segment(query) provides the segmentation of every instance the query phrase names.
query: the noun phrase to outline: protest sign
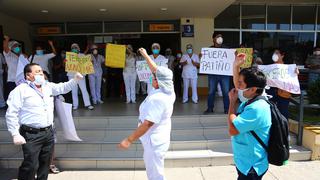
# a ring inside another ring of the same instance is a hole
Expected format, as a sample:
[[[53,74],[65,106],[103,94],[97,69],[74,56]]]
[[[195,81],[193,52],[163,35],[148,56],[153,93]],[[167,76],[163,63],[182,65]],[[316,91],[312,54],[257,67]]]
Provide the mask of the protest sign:
[[[201,52],[202,56],[200,62],[200,73],[205,74],[210,74],[223,75],[232,76],[233,74],[233,63],[235,59],[235,49],[214,48],[202,48]]]
[[[136,61],[136,71],[138,75],[139,81],[143,81],[148,82],[149,80],[149,78],[152,74],[146,61]],[[163,66],[167,67],[167,65],[168,59],[165,59],[161,60],[157,60],[155,63],[159,66]]]
[[[82,74],[90,74],[94,73],[94,70],[93,65],[91,59],[91,55],[76,54],[76,53],[71,52],[67,52],[66,55],[66,66],[65,68],[67,72],[78,72]]]
[[[125,66],[125,57],[126,47],[125,45],[107,44],[106,49],[106,59],[105,64],[107,67],[118,68],[124,68]]]
[[[236,50],[239,55],[239,53],[243,53],[247,56],[245,56],[245,61],[243,65],[241,65],[241,68],[247,68],[252,66],[253,54],[253,49],[251,48],[237,48]]]
[[[264,73],[267,78],[267,85],[271,87],[276,87],[294,94],[300,94],[300,86],[297,73],[296,72],[296,65],[294,64],[289,65],[281,64],[272,64],[270,65],[259,65],[258,68]]]

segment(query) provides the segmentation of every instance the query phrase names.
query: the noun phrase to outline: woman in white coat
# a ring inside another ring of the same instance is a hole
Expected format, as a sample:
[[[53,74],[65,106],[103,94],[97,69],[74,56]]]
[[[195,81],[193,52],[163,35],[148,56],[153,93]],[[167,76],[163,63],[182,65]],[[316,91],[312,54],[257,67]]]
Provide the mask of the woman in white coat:
[[[91,104],[88,92],[86,86],[85,74],[84,76],[83,74],[84,78],[81,80],[80,80],[78,84],[80,88],[82,94],[85,107],[89,109],[89,110],[93,110],[94,108]],[[76,86],[72,88],[72,96],[73,106],[73,110],[77,110],[79,105],[78,94],[78,86]],[[82,56],[85,55],[80,53],[80,48],[78,44],[74,43],[71,46],[71,51],[77,54],[79,54],[79,56]],[[70,72],[68,72],[67,75],[69,79],[69,80],[73,78],[74,77],[74,73]]]
[[[98,48],[96,45],[92,45],[90,49],[91,49],[91,58],[93,65],[94,69],[94,73],[88,75],[89,79],[90,90],[91,94],[92,101],[94,105],[98,103],[103,105],[103,101],[101,99],[101,90],[102,76],[103,72],[102,69],[102,65],[105,61],[105,57],[99,54],[98,53]]]
[[[152,79],[152,85],[154,88],[142,103],[139,109],[139,124],[137,129],[129,136],[122,141],[118,146],[122,149],[128,149],[133,142],[139,138],[143,146],[144,150],[143,156],[148,178],[150,180],[165,180],[164,173],[164,158],[165,154],[169,148],[170,142],[171,123],[171,119],[175,97],[173,82],[173,72],[166,67],[157,66],[153,60],[148,55],[145,49],[141,48],[139,51],[147,61],[150,69],[153,74]]]
[[[136,71],[136,58],[134,52],[133,54],[133,49],[131,45],[128,45],[126,50],[126,54],[125,67],[123,70],[123,76],[125,85],[126,95],[126,103],[131,103],[129,102],[136,103],[136,90],[135,90],[137,74]]]

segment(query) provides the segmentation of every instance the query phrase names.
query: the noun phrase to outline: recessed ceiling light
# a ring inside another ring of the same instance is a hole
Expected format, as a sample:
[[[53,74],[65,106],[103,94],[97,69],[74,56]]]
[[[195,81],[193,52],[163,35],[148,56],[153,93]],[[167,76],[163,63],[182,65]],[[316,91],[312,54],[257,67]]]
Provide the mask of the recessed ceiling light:
[[[102,8],[98,10],[101,12],[106,12],[108,10],[106,9]]]
[[[41,10],[42,13],[48,13],[50,11],[46,10]]]
[[[167,8],[161,8],[161,11],[167,11]]]

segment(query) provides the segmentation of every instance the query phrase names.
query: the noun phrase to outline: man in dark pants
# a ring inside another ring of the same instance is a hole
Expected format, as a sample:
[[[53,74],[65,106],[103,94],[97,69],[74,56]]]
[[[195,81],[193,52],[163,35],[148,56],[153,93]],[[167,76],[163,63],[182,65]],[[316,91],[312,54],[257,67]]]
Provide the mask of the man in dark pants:
[[[41,68],[38,64],[32,63],[25,66],[24,70],[24,74],[26,81],[15,88],[10,94],[7,102],[8,106],[6,114],[6,120],[8,128],[13,137],[13,141],[15,145],[22,145],[24,159],[19,169],[18,180],[31,180],[35,179],[35,174],[37,174],[37,180],[45,180],[48,178],[49,166],[54,143],[53,124],[54,97],[60,94],[64,94],[70,91],[73,87],[77,86],[77,82],[83,78],[81,74],[76,73],[74,78],[65,83],[56,84],[45,81],[44,75]]]

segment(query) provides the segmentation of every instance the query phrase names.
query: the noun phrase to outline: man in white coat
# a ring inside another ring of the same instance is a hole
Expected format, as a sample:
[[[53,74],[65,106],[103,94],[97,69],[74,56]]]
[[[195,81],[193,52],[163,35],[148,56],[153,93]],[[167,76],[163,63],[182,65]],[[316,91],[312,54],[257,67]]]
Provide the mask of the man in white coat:
[[[86,86],[85,74],[84,76],[83,74],[84,78],[80,80],[78,84],[80,88],[84,103],[85,107],[89,109],[89,110],[93,110],[94,108],[91,104],[88,92]],[[73,109],[76,110],[77,110],[79,105],[78,94],[78,86],[76,86],[72,88],[72,93]],[[78,44],[74,43],[71,46],[71,51],[79,55],[80,56],[84,56],[84,54],[80,53],[80,48]],[[68,72],[67,75],[69,79],[69,80],[73,78],[74,77],[74,73],[70,72]]]
[[[152,55],[148,56],[159,66],[162,66],[167,67],[168,59],[167,59],[162,55],[160,53],[160,44],[156,43],[153,43],[151,47],[152,51]],[[147,85],[147,89],[148,95],[149,93],[153,88],[151,83],[149,81]]]
[[[171,123],[171,118],[173,111],[173,107],[176,97],[174,91],[173,80],[173,75],[172,71],[165,67],[157,66],[153,60],[148,55],[145,49],[141,48],[139,51],[146,59],[153,76],[152,77],[152,85],[154,89],[148,95],[139,107],[139,126],[133,133],[122,141],[118,146],[120,149],[128,149],[133,142],[139,138],[142,143],[144,150],[143,156],[148,178],[150,180],[165,180],[164,173],[164,157],[169,148],[170,143]]]
[[[98,103],[103,105],[103,101],[101,99],[101,92],[102,74],[103,74],[102,67],[103,63],[104,65],[105,59],[103,55],[98,54],[98,48],[96,45],[92,45],[91,48],[91,58],[93,65],[94,69],[94,73],[88,75],[89,79],[90,90],[91,94],[92,101],[94,105]]]
[[[183,55],[180,61],[180,62],[183,66],[183,70],[182,75],[184,87],[183,94],[183,103],[187,103],[188,101],[188,91],[189,85],[191,82],[192,92],[192,99],[193,103],[197,104],[198,102],[197,86],[198,72],[197,68],[200,66],[199,59],[199,58],[197,54],[193,53],[193,48],[191,44],[186,45],[186,49],[187,53]]]

